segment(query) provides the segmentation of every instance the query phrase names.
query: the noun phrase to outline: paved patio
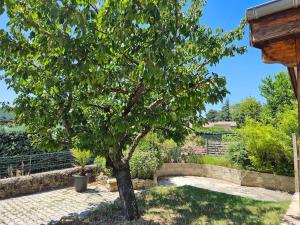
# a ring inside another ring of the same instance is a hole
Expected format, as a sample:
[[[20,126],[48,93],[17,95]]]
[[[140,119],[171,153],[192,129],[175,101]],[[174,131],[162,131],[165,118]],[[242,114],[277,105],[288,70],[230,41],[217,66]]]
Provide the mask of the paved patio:
[[[76,193],[72,187],[29,195],[2,200],[0,200],[0,225],[31,225],[54,224],[63,217],[64,217],[76,214],[83,217],[85,215],[100,204],[104,202],[111,202],[118,198],[118,192],[108,192],[106,188],[103,186],[94,183],[89,185],[88,191],[84,193]],[[191,185],[197,187],[230,194],[262,200],[279,201],[291,199],[291,195],[287,193],[252,187],[243,187],[231,183],[209,178],[199,177],[193,177],[187,176],[185,177],[167,177],[160,180],[160,185],[174,185],[178,186],[187,185]]]
[[[100,185],[90,184],[88,191],[81,193],[76,193],[72,187],[29,195],[18,197],[2,200],[0,200],[0,225],[31,225],[54,224],[63,217],[75,214],[82,216],[86,215],[91,210],[97,207],[101,203],[114,201],[118,196],[118,192],[108,192],[107,189]]]

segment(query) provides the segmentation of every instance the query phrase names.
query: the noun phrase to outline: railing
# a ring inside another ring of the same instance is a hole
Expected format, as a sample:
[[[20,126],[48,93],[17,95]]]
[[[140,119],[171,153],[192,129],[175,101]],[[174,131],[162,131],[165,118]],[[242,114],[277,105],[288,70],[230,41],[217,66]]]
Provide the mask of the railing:
[[[9,177],[27,175],[35,173],[43,172],[60,169],[69,168],[73,166],[74,162],[73,158],[69,151],[61,151],[63,152],[47,153],[28,155],[20,155],[16,156],[0,157],[0,179]]]

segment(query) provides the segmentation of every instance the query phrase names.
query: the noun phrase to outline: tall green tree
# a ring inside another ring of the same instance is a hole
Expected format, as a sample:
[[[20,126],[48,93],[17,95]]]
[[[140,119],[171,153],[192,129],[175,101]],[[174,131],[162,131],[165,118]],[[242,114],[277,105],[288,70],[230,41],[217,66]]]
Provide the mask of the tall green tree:
[[[269,76],[264,79],[263,79],[262,83],[259,88],[260,88],[261,95],[266,99],[268,108],[271,113],[272,117],[276,117],[275,116],[277,112],[282,112],[285,108],[287,106],[292,107],[293,105],[293,101],[295,98],[289,77],[287,73],[282,71],[277,74],[273,77]]]
[[[244,125],[246,120],[246,118],[254,119],[255,121],[259,121],[260,118],[261,108],[262,107],[260,103],[255,98],[251,97],[247,97],[247,98],[243,100],[239,103],[232,106],[231,109],[232,117],[235,122],[237,122],[238,127],[240,127]]]
[[[216,122],[218,117],[219,112],[216,110],[211,109],[211,110],[208,111],[206,115],[206,119],[210,122]]]
[[[245,48],[236,46],[235,42],[243,37],[243,24],[228,33],[223,33],[220,29],[215,32],[200,22],[203,5],[203,0],[184,1],[154,0],[149,1],[133,0],[113,0],[97,1],[71,0],[55,1],[8,0],[4,2],[9,21],[5,30],[0,30],[0,69],[5,71],[4,76],[7,82],[18,94],[14,104],[18,122],[26,125],[35,144],[54,150],[75,147],[89,149],[96,155],[103,155],[117,180],[120,197],[125,217],[130,220],[140,217],[132,186],[129,161],[138,144],[148,132],[154,131],[178,141],[182,141],[189,131],[190,124],[198,124],[203,121],[199,116],[207,103],[216,103],[224,98],[227,94],[225,78],[208,70],[223,58],[245,52]]]
[[[218,121],[230,121],[232,120],[232,116],[230,110],[230,105],[228,97],[225,101],[225,102],[221,109],[217,118]]]

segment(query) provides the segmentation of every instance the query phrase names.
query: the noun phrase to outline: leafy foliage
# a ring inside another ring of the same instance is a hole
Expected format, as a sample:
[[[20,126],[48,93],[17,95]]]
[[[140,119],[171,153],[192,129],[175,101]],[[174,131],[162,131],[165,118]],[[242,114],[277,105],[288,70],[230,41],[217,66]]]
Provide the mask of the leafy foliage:
[[[85,167],[88,163],[91,157],[91,153],[90,150],[83,150],[76,148],[75,148],[71,150],[71,153],[74,158],[75,162],[81,167],[81,171],[80,175],[85,175]]]
[[[95,156],[100,155],[106,158],[108,165],[113,168],[115,173],[128,172],[128,164],[140,140],[151,131],[160,131],[164,137],[182,141],[187,134],[189,125],[204,123],[200,116],[206,103],[216,103],[224,98],[227,94],[225,78],[209,70],[225,57],[232,57],[245,51],[245,47],[238,47],[235,41],[243,39],[245,20],[235,29],[225,34],[220,28],[215,32],[200,22],[203,5],[203,0],[183,1],[155,1],[111,0],[100,2],[95,0],[87,1],[5,1],[5,9],[9,19],[5,30],[0,29],[0,70],[5,71],[3,76],[8,84],[18,95],[15,101],[16,122],[26,125],[35,145],[54,150],[77,147],[83,149],[91,149]]]
[[[213,32],[198,22],[202,12],[202,1],[194,1],[186,11],[178,10],[178,18],[169,16],[174,8],[173,2],[165,1],[159,2],[153,1],[136,3],[128,1],[107,1],[100,6],[93,2],[64,2],[60,4],[55,1],[45,4],[41,2],[21,1],[23,2],[8,2],[6,8],[10,21],[7,25],[7,30],[1,30],[0,40],[1,46],[0,51],[1,67],[5,72],[4,76],[9,85],[19,94],[16,100],[17,121],[25,123],[30,131],[34,131],[34,139],[43,140],[34,143],[57,149],[57,144],[70,146],[83,145],[102,155],[114,157],[120,153],[139,133],[147,130],[164,128],[163,134],[176,140],[182,139],[187,132],[185,125],[200,120],[195,115],[204,108],[204,103],[216,103],[226,95],[225,79],[215,74],[210,74],[207,65],[216,65],[224,56],[233,56],[238,53],[243,53],[244,49],[232,44],[235,39],[240,40],[243,35],[243,25],[229,33]],[[178,7],[182,8],[185,3],[180,3]],[[123,145],[118,147],[121,139]]]
[[[292,133],[296,134],[298,131],[298,111],[297,104],[298,103],[294,102],[293,107],[287,106],[283,110],[283,111],[278,113],[276,116],[277,125],[278,129],[285,133],[286,135],[291,136]]]
[[[183,146],[181,146],[181,149],[184,154],[187,155],[202,154],[203,148],[204,145],[205,147],[205,139],[199,136],[194,134],[191,134],[187,136]]]
[[[219,119],[218,117],[218,113],[220,113],[216,110],[211,110],[213,109],[209,110],[206,114],[206,118],[208,121],[209,122],[215,122]]]
[[[141,141],[137,147],[137,149],[133,155],[130,161],[130,166],[132,177],[137,178],[152,178],[154,172],[160,167],[162,163],[175,162],[181,162],[181,152],[176,143],[172,139],[167,140],[160,138],[158,134],[151,132]]]
[[[181,150],[178,146],[173,140],[169,139],[169,140],[162,141],[164,142],[160,145],[161,158],[161,162],[166,163],[174,162],[174,163],[182,161],[181,160]]]
[[[0,127],[0,153],[1,157],[12,156],[22,155],[26,155],[42,153],[42,151],[37,149],[33,147],[27,135],[24,131],[23,127]]]
[[[97,156],[94,160],[94,163],[96,167],[99,172],[102,172],[107,175],[110,176],[112,175],[112,173],[111,169],[107,168],[106,164],[106,160],[105,158],[101,156]]]
[[[158,169],[161,164],[161,162],[156,153],[157,152],[151,151],[142,151],[136,150],[130,161],[130,164],[131,174],[133,178],[148,179],[152,179],[153,177],[154,172]]]
[[[232,117],[235,122],[237,122],[238,127],[240,127],[244,125],[247,118],[253,119],[257,121],[261,120],[260,119],[261,108],[261,104],[254,98],[253,97],[249,97],[239,102],[241,103],[236,104],[231,107]]]
[[[295,97],[292,89],[290,80],[287,73],[285,72],[279,72],[278,75],[277,73],[273,79],[271,76],[266,77],[262,82],[260,86],[261,95],[267,100],[267,105],[269,108],[273,117],[278,112],[283,110],[286,105],[291,106]]]
[[[238,135],[239,139],[234,140],[229,146],[229,150],[231,158],[234,162],[241,165],[246,168],[252,168],[257,171],[265,172],[274,173],[282,175],[293,175],[293,162],[292,157],[291,138],[280,130],[275,128],[271,125],[265,125],[259,122],[252,120],[248,120],[245,126],[238,130]]]
[[[229,99],[226,99],[226,100],[218,116],[218,121],[230,121],[232,120],[232,116],[230,110],[230,106]]]
[[[226,121],[230,121],[232,120],[231,109],[229,101],[228,97],[220,110],[219,111],[215,110],[209,110],[206,114],[206,120],[209,122]]]
[[[241,167],[245,169],[250,169],[254,170],[254,168],[252,166],[251,161],[249,158],[249,154],[247,149],[240,136],[238,135],[229,135],[223,137],[223,141],[229,143],[227,147],[227,153],[228,157],[232,163],[233,164],[239,167]]]

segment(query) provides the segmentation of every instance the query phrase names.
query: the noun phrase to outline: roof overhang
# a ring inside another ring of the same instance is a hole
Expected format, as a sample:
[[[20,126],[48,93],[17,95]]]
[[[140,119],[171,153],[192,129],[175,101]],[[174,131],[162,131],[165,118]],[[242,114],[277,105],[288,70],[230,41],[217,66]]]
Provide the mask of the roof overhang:
[[[247,19],[250,25],[251,39],[251,45],[262,50],[264,63],[280,63],[285,65],[288,67],[292,67],[297,66],[300,62],[300,0],[276,0],[248,9],[246,13]]]
[[[279,12],[294,8],[298,8],[300,5],[300,0],[277,0],[273,1],[270,1],[266,3],[253,7],[248,9],[246,13],[247,20],[249,21],[260,18],[264,16],[265,16]]]
[[[250,26],[250,35],[251,45],[262,50],[262,58],[265,63],[279,63],[287,66],[295,94],[298,99],[300,105],[300,0],[274,0],[247,10],[246,15],[247,20]]]

